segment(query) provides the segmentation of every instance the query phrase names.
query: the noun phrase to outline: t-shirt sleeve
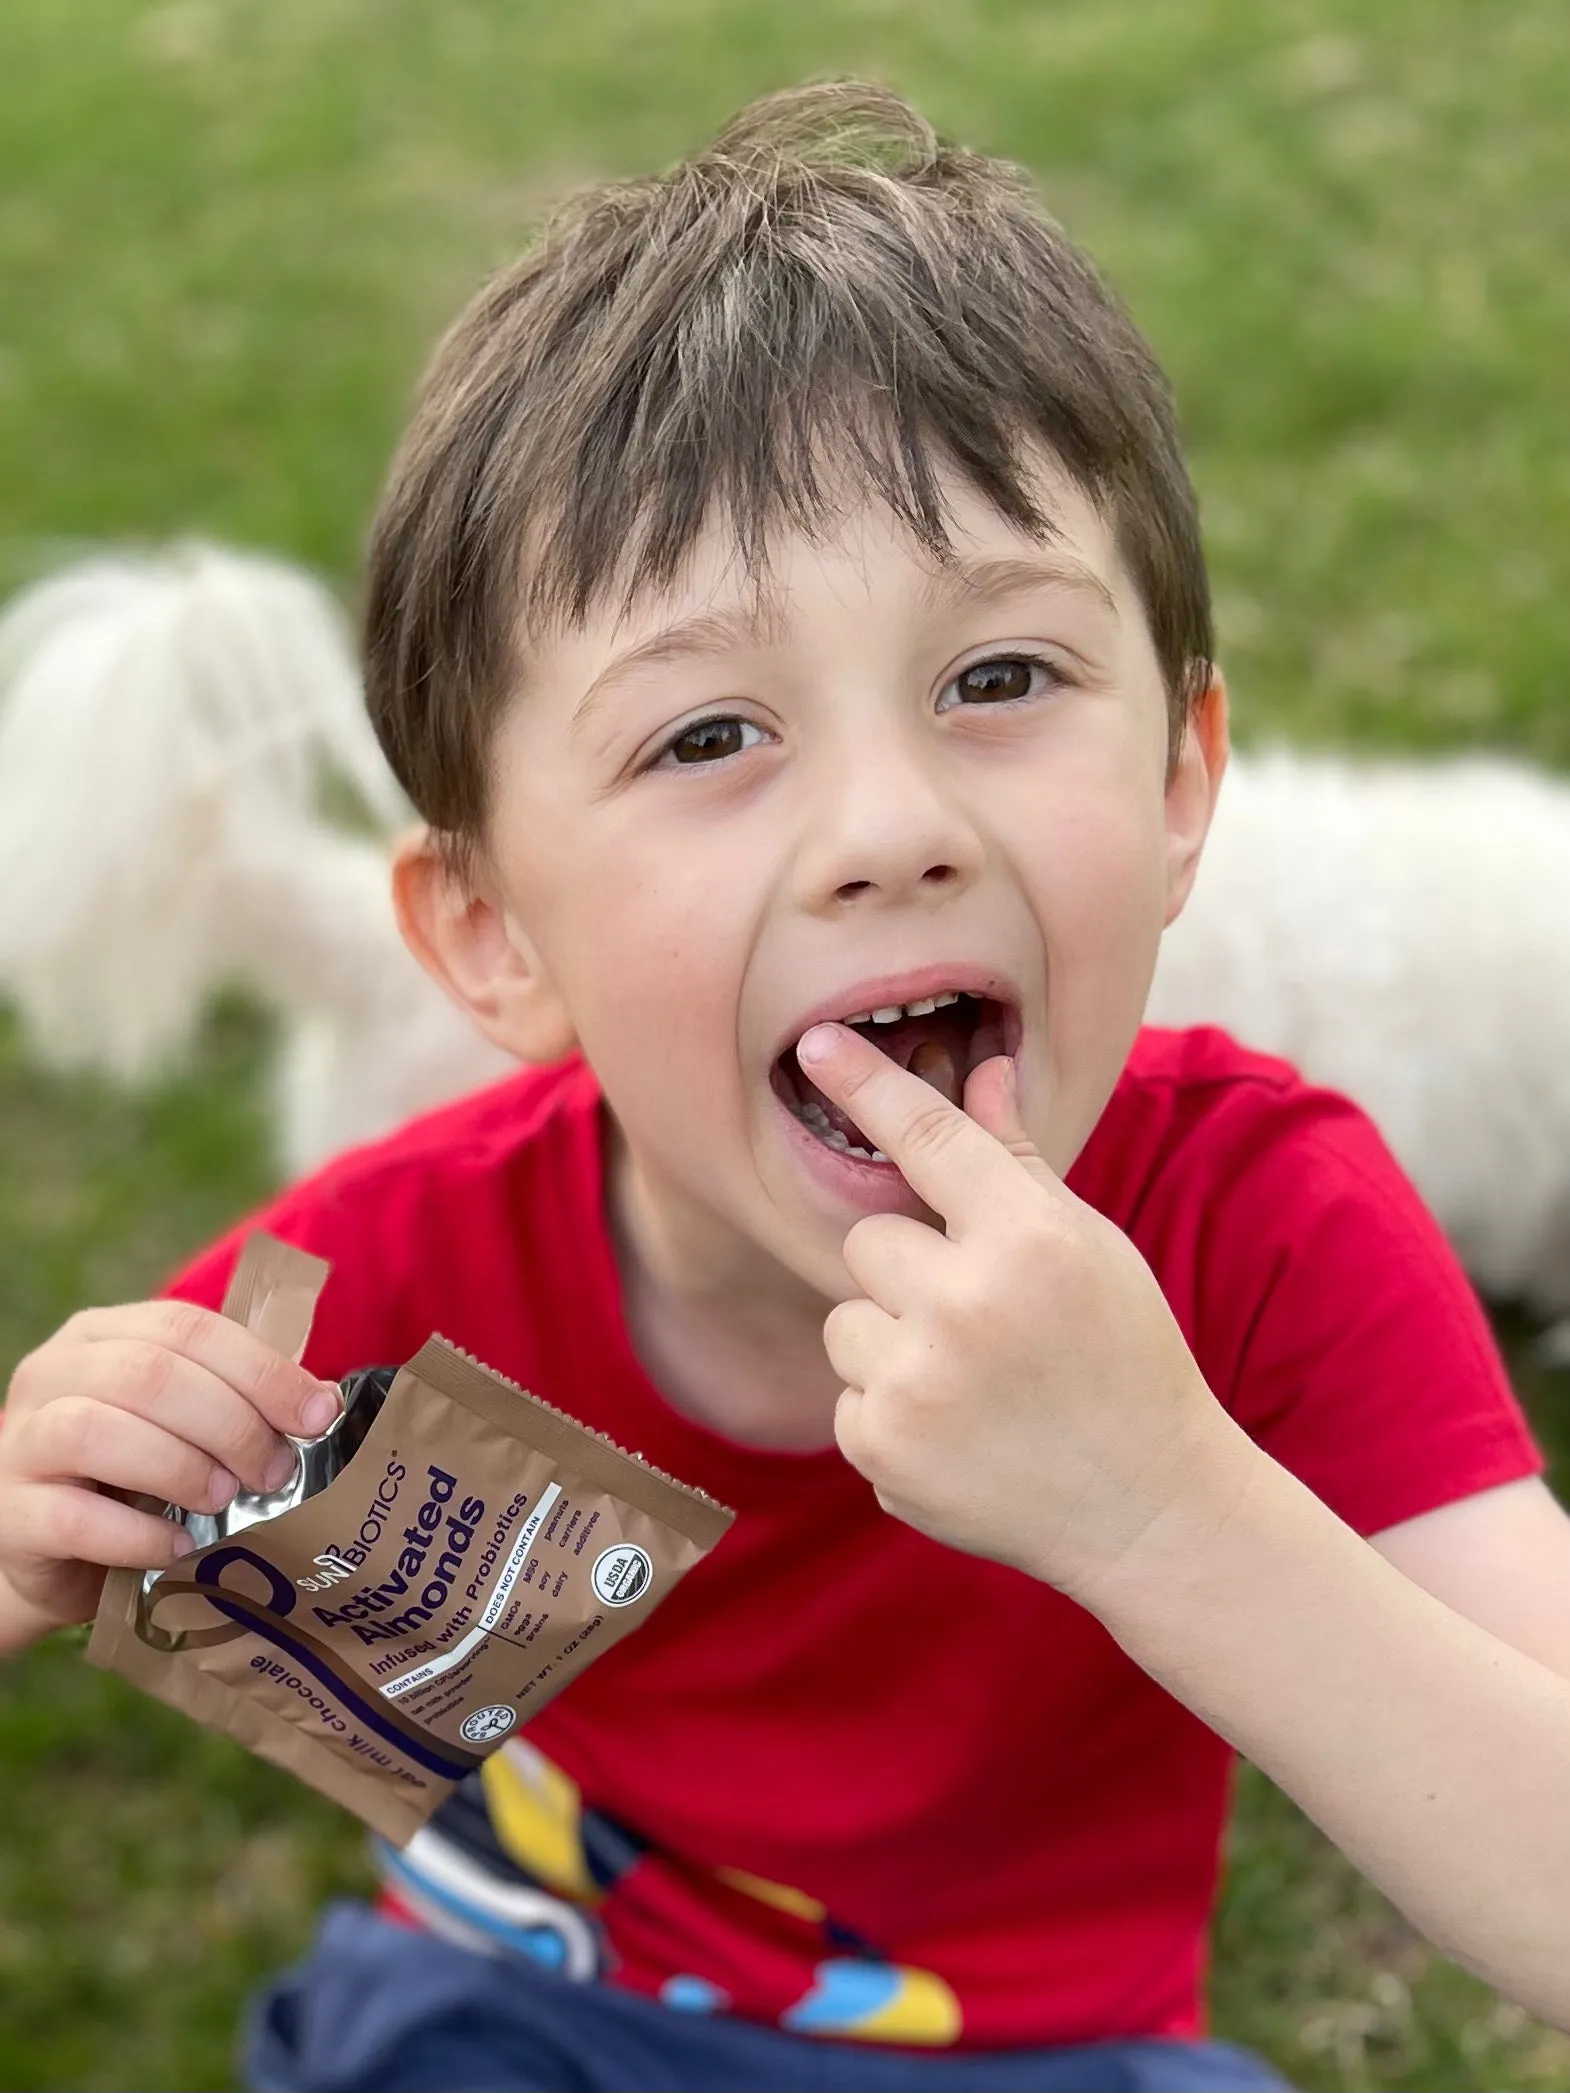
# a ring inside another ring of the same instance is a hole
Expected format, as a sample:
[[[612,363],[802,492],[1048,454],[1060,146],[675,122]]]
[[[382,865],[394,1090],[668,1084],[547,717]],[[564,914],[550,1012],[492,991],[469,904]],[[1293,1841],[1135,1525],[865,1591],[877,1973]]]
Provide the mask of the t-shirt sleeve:
[[[1252,1437],[1360,1534],[1369,1535],[1470,1495],[1543,1471],[1545,1463],[1517,1399],[1482,1305],[1448,1240],[1365,1112],[1339,1094],[1306,1086],[1263,1107],[1239,1144],[1232,1182],[1214,1206],[1199,1278],[1201,1313],[1223,1372],[1211,1385]]]

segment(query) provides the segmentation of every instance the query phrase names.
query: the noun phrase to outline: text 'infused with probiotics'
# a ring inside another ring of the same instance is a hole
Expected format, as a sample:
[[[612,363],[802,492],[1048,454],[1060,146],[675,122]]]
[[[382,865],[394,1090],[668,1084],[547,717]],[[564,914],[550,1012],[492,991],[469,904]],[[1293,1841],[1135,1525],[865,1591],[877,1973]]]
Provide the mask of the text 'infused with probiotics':
[[[164,1573],[111,1572],[95,1624],[88,1656],[293,1772],[401,1845],[480,1761],[604,1650],[632,1631],[725,1533],[734,1515],[433,1337],[403,1368],[367,1369],[344,1380],[345,1411],[322,1439],[298,1443],[294,1479],[265,1498],[242,1495],[216,1516],[153,1505],[186,1525],[200,1546]],[[327,1266],[260,1233],[247,1243],[223,1310],[298,1359]]]

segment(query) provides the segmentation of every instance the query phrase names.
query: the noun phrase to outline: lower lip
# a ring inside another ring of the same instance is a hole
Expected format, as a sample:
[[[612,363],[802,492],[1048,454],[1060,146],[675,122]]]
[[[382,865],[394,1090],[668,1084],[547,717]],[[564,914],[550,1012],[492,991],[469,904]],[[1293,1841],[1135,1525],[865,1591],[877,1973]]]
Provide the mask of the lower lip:
[[[917,1219],[931,1219],[931,1210],[914,1193],[894,1163],[862,1160],[821,1141],[775,1092],[774,1102],[785,1125],[787,1138],[799,1156],[803,1167],[840,1207],[850,1206],[864,1213],[901,1213]]]

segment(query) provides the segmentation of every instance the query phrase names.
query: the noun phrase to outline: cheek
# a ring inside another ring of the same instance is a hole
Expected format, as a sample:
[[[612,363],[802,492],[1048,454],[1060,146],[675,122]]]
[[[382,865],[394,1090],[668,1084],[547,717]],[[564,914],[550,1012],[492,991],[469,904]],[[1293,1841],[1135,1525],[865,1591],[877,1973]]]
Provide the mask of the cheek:
[[[1054,764],[1049,775],[1029,781],[1035,788],[1016,808],[1015,834],[1026,838],[1022,852],[1038,918],[1051,948],[1090,961],[1116,957],[1133,940],[1137,945],[1158,934],[1165,901],[1165,810],[1159,783],[1140,746],[1115,733],[1079,751],[1077,759]]]
[[[1044,795],[1036,813],[1028,874],[1035,913],[1045,945],[1053,1052],[1063,1066],[1092,1065],[1130,1039],[1143,1010],[1159,944],[1166,899],[1165,833],[1159,783],[1122,765],[1089,763]]]
[[[641,1129],[662,1127],[689,1145],[701,1123],[712,1124],[736,1078],[736,994],[746,947],[741,924],[724,916],[712,883],[685,868],[672,872],[621,864],[612,851],[585,852],[581,874],[555,882],[541,937],[547,962],[570,1011],[582,1046],[620,1117]],[[671,1100],[691,1101],[690,1116],[671,1110]]]
[[[1068,938],[1087,956],[1101,954],[1114,959],[1120,950],[1158,938],[1165,899],[1165,844],[1158,806],[1150,813],[1126,802],[1106,805],[1098,812],[1087,808],[1081,821],[1063,831],[1063,848],[1055,854],[1062,901],[1060,921]]]

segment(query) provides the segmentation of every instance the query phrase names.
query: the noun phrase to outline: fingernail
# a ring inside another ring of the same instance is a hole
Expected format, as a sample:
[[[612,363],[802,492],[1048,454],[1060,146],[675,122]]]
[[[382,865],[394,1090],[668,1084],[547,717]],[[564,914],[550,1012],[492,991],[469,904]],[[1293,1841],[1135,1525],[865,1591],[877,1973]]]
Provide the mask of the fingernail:
[[[212,1472],[210,1487],[215,1510],[221,1508],[229,1503],[238,1489],[238,1479],[223,1467],[215,1466]]]
[[[283,1446],[271,1459],[263,1473],[264,1488],[269,1491],[278,1489],[291,1478],[295,1471],[297,1454],[291,1446]]]
[[[171,1544],[173,1554],[178,1557],[194,1552],[197,1544],[188,1530],[183,1527],[176,1527],[173,1532]]]
[[[324,1384],[319,1393],[311,1397],[302,1407],[301,1418],[305,1436],[315,1436],[325,1431],[340,1412],[341,1398],[337,1387]]]
[[[796,1051],[799,1063],[822,1062],[832,1054],[837,1044],[837,1034],[834,1026],[827,1023],[812,1026],[802,1037],[798,1043]]]

